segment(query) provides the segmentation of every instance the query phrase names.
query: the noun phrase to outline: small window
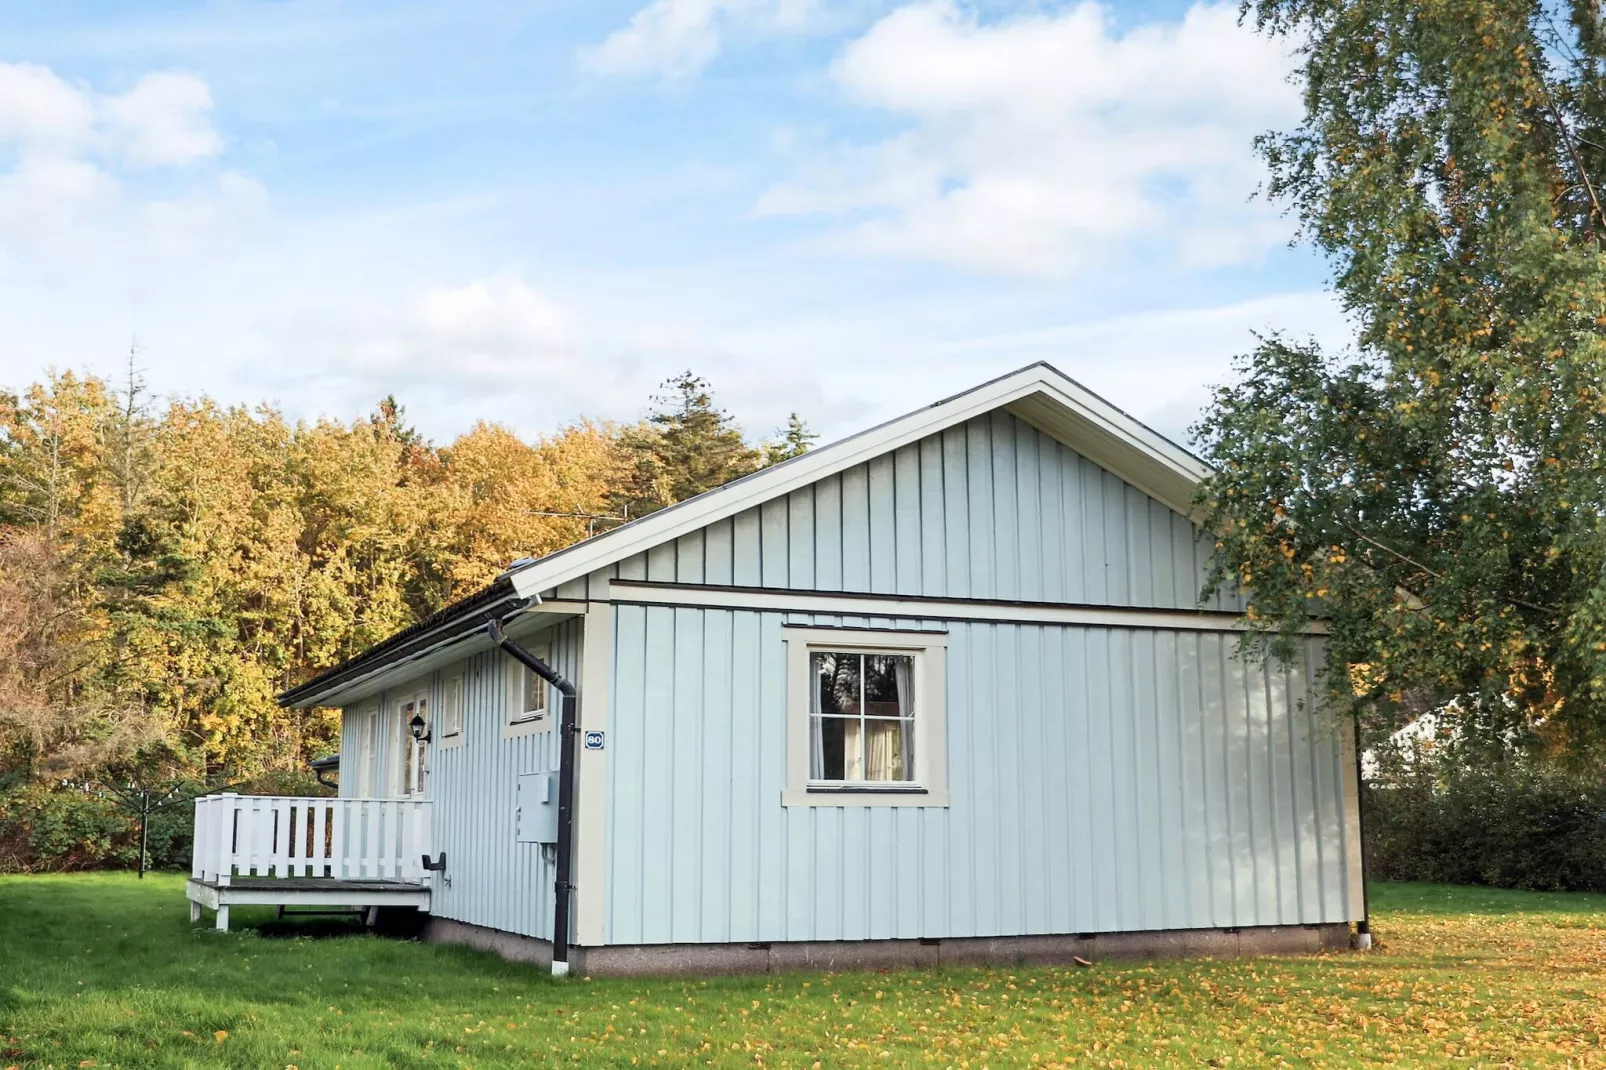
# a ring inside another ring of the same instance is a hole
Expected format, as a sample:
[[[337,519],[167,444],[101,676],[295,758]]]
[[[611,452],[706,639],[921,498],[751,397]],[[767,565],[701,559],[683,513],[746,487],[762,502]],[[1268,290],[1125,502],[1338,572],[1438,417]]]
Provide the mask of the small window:
[[[441,747],[449,747],[460,744],[463,740],[464,728],[464,677],[459,674],[447,678],[443,688],[441,719]]]
[[[914,781],[915,709],[913,682],[915,655],[813,650],[811,654],[812,699],[810,734],[810,784],[906,784]]]
[[[549,702],[549,687],[544,679],[514,659],[506,658],[508,696],[507,735],[514,735],[544,729]],[[550,664],[551,646],[549,640],[527,644],[527,649],[542,661]]]
[[[947,806],[945,704],[947,634],[936,632],[785,626],[782,632],[788,648],[788,774],[784,805],[894,805]]]

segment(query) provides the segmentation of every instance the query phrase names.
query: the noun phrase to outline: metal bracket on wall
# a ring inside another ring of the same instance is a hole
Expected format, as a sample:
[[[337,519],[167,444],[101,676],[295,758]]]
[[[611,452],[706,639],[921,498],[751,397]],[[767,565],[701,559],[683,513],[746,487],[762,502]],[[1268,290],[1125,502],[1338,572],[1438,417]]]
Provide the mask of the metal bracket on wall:
[[[443,850],[436,861],[432,861],[430,856],[427,854],[422,855],[422,868],[427,871],[438,872],[444,873],[446,866],[446,854]]]

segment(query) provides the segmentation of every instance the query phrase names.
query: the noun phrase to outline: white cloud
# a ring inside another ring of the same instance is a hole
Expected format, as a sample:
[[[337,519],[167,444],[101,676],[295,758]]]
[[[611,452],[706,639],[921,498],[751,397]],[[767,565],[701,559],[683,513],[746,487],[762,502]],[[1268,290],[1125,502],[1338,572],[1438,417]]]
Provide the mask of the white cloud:
[[[128,172],[151,167],[183,167],[220,154],[224,144],[208,118],[213,103],[206,83],[191,75],[172,71],[147,74],[123,94],[104,94],[70,83],[42,65],[0,63],[0,160],[11,157],[10,171],[0,171],[0,255],[25,249],[63,260],[82,252],[86,233],[105,223],[109,233],[118,230],[110,214],[122,206]],[[238,174],[224,173],[215,189],[135,208],[154,224],[156,237],[165,248],[181,245],[176,233],[184,229],[192,240],[199,232],[199,215],[216,215],[228,206],[261,201],[261,186]]]
[[[210,124],[211,96],[206,83],[192,75],[174,72],[159,72],[145,75],[129,92],[104,99],[101,107],[108,130],[118,140],[122,156],[133,166],[157,166],[186,164],[218,154],[222,148],[222,140]]]
[[[582,63],[599,73],[623,75],[660,75],[667,78],[683,77],[703,69],[721,50],[725,37],[732,32],[762,34],[798,32],[808,25],[816,5],[815,0],[653,0],[633,15],[630,22],[595,47],[582,51]]]
[[[812,367],[786,367],[732,351],[711,333],[686,326],[683,320],[652,321],[638,304],[605,298],[598,304],[565,299],[529,282],[515,269],[464,284],[427,287],[404,299],[378,293],[367,304],[300,308],[271,325],[268,345],[273,351],[295,347],[306,358],[296,366],[257,367],[251,377],[270,392],[285,391],[344,416],[369,409],[377,399],[395,393],[422,429],[443,436],[459,433],[477,420],[502,422],[525,434],[540,434],[582,415],[613,420],[638,419],[661,382],[690,367],[714,382],[721,404],[749,421],[748,433],[759,438],[783,424],[790,410],[819,411],[822,394]]]
[[[235,171],[224,171],[217,179],[214,186],[201,188],[181,198],[153,201],[142,208],[144,229],[157,246],[170,253],[183,253],[197,248],[226,229],[259,216],[268,206],[268,193],[259,181]]]
[[[1250,146],[1255,133],[1298,116],[1298,94],[1285,78],[1292,65],[1280,46],[1238,25],[1236,3],[1196,4],[1180,22],[1150,23],[1117,34],[1104,7],[1088,2],[1055,14],[1033,14],[989,23],[948,0],[908,4],[886,16],[839,54],[832,77],[850,101],[907,119],[906,130],[878,142],[806,147],[795,180],[771,189],[756,206],[760,215],[824,215],[841,220],[832,242],[860,250],[936,260],[1002,274],[1053,275],[1087,267],[1124,243],[1160,240],[1191,265],[1250,259],[1289,233],[1264,204],[1247,204],[1260,174]]]
[[[11,142],[37,149],[63,151],[75,149],[88,138],[95,118],[94,102],[89,95],[61,79],[46,67],[27,63],[12,64],[0,63],[0,143]]]

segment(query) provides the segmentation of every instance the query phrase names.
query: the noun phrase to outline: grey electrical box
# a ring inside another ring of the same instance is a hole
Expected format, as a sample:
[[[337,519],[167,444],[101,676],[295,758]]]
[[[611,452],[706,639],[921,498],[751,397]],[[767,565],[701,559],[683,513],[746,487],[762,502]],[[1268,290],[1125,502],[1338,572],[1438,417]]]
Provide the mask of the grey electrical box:
[[[558,774],[554,772],[520,774],[517,779],[516,806],[516,841],[555,845],[558,837]]]

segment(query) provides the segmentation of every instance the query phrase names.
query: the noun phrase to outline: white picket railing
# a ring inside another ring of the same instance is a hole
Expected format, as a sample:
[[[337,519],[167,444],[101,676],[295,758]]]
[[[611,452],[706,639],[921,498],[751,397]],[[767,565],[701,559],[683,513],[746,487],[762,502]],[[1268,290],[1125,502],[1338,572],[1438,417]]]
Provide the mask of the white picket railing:
[[[197,880],[228,886],[232,877],[323,878],[424,883],[423,857],[431,852],[430,803],[424,800],[255,796],[227,793],[196,798],[192,875]]]

